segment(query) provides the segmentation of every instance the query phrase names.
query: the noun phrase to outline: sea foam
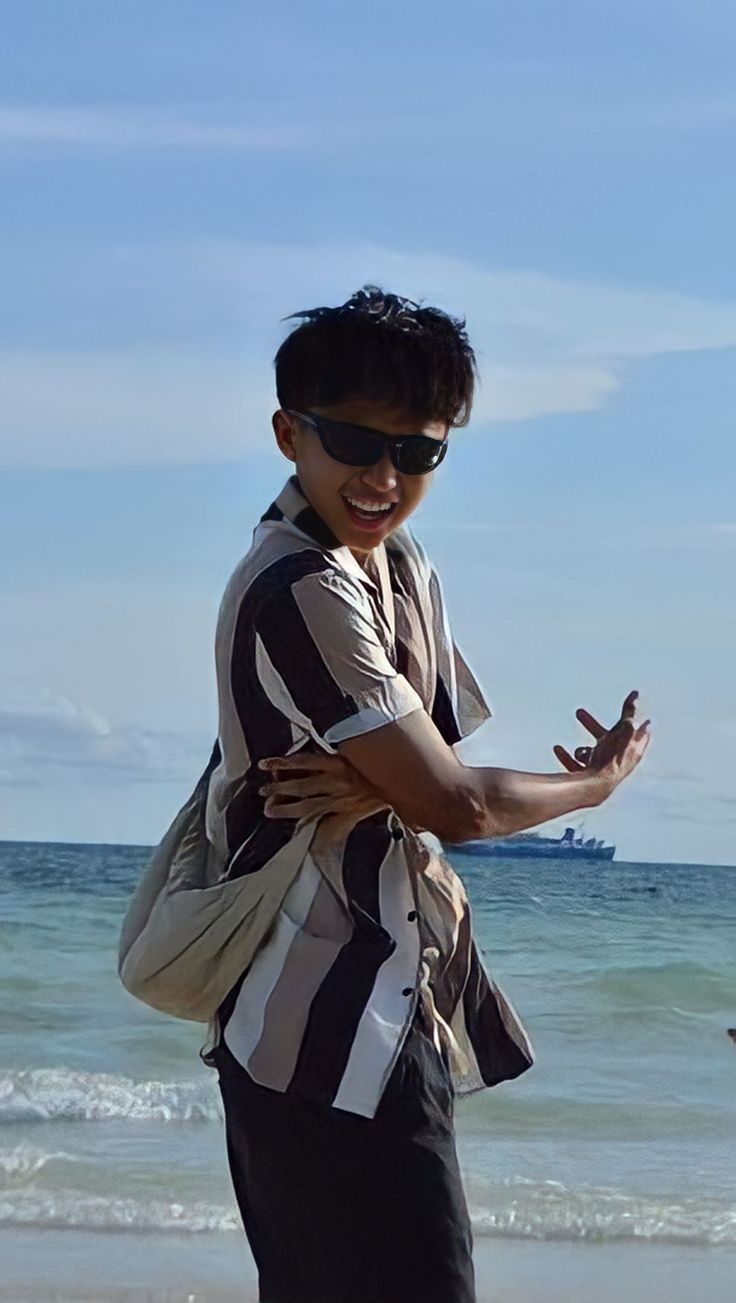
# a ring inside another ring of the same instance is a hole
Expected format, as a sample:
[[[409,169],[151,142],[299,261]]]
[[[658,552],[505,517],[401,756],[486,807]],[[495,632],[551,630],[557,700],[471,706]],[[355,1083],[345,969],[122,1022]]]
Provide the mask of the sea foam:
[[[0,1073],[0,1123],[47,1121],[59,1119],[96,1122],[122,1118],[171,1122],[213,1121],[222,1119],[222,1106],[215,1082],[209,1078],[201,1081],[170,1083],[153,1080],[137,1082],[129,1078],[112,1074],[84,1072],[62,1067],[29,1069]]]

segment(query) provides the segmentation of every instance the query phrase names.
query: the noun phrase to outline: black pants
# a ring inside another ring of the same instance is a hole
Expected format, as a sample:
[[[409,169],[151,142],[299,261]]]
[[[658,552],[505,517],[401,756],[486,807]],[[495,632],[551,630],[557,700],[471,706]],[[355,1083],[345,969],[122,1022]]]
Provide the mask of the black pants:
[[[472,1232],[456,1154],[453,1118],[454,1096],[447,1066],[432,1042],[421,1003],[373,1119],[327,1105],[320,1105],[261,1086],[240,1066],[222,1040],[214,1052],[224,1106],[228,1161],[243,1225],[259,1272],[259,1303],[475,1303]]]

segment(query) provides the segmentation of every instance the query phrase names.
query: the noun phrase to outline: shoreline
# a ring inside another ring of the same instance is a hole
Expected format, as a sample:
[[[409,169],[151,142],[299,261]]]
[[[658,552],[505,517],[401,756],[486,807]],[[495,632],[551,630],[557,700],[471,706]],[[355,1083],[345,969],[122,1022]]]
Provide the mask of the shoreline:
[[[84,1232],[12,1228],[0,1232],[3,1277],[0,1286],[0,1303],[257,1303],[256,1271],[245,1237],[219,1233],[179,1234]],[[622,1303],[651,1303],[652,1299],[667,1299],[667,1303],[690,1303],[694,1297],[705,1296],[709,1303],[731,1303],[736,1272],[736,1250],[729,1247],[696,1248],[661,1244],[539,1241],[479,1237],[474,1246],[478,1303]]]

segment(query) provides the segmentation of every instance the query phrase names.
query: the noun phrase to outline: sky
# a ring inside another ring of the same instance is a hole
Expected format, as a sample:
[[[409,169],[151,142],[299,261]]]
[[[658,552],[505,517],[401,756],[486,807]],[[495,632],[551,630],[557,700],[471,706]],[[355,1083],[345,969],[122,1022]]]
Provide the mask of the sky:
[[[494,3],[292,3],[84,2],[0,4],[0,244],[0,838],[155,845],[205,767],[217,729],[213,631],[225,582],[250,545],[254,525],[293,469],[275,446],[273,357],[297,310],[341,302],[368,282],[465,318],[482,377],[469,427],[451,432],[450,451],[410,524],[440,569],[456,640],[486,691],[494,716],[458,749],[465,763],[560,773],[552,748],[592,741],[574,715],[581,705],[610,728],[633,687],[653,736],[643,762],[603,805],[545,825],[556,834],[569,822],[617,846],[617,860],[736,864],[736,440],[736,265],[735,258],[736,19],[730,0]]]

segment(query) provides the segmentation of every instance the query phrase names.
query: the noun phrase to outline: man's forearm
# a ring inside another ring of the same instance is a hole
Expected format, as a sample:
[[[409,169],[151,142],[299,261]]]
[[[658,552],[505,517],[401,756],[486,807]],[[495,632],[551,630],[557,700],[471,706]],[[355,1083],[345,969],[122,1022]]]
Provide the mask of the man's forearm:
[[[472,798],[466,822],[461,826],[458,841],[506,836],[538,825],[554,818],[580,809],[599,805],[610,792],[605,780],[597,773],[586,770],[556,774],[542,774],[499,768],[468,767]]]

